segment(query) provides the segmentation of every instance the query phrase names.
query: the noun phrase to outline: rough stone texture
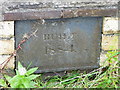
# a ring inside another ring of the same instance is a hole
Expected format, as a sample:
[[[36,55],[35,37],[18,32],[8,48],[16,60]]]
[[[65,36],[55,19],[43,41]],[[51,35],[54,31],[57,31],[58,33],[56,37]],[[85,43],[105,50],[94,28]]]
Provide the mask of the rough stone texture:
[[[107,9],[105,10],[109,9],[113,9],[117,10],[118,6],[118,0],[73,0],[75,1],[71,0],[26,0],[28,1],[20,0],[10,0],[6,1],[6,0],[5,1],[1,0],[2,6],[1,8],[2,12],[0,15],[1,19],[0,17],[0,20],[4,20],[4,15],[5,13],[20,12],[30,12],[39,11],[39,12],[44,10],[47,11],[52,10],[50,9],[54,10],[52,9],[56,10],[63,9],[61,10],[66,9],[71,9],[71,10],[76,8],[77,10],[78,8],[85,9],[103,9],[101,10]],[[116,12],[114,14],[116,17]],[[109,13],[108,14],[109,16]]]
[[[9,54],[13,53],[14,49],[14,39],[10,40],[0,40],[0,54]]]
[[[112,8],[116,8],[117,2],[120,0],[73,0],[75,1],[71,0],[26,0],[28,1],[20,0],[0,0],[0,20],[3,20],[3,13],[12,12],[20,12],[40,10],[44,10],[49,8],[50,9],[55,9],[61,8],[63,9],[76,7],[74,8],[100,8],[105,9]],[[10,54],[14,49],[14,40],[4,40],[5,38],[10,39],[13,37],[14,33],[14,22],[0,22],[0,54]],[[106,17],[104,18],[103,27],[103,32],[104,34],[108,34],[119,33],[120,31],[118,28],[118,18],[112,17]],[[117,36],[115,36],[103,35],[102,40],[102,49],[105,50],[113,50],[117,49],[118,45],[118,41]],[[101,53],[101,60],[104,60],[106,58],[105,54]],[[2,57],[4,56],[0,56],[0,60]],[[30,2],[32,3],[27,3]],[[44,3],[39,3],[42,2]]]
[[[14,21],[1,21],[0,24],[0,64],[6,60],[10,55],[9,54],[13,53],[14,49]],[[12,68],[13,70],[14,66],[14,59],[13,57],[7,65],[6,68]]]
[[[27,1],[23,0],[17,0],[17,2],[24,2],[22,1],[28,2],[32,2],[30,1],[35,2],[95,2],[96,0],[73,0],[75,1],[71,0],[25,0]],[[120,0],[118,0],[97,0],[99,2],[116,2]],[[8,1],[11,2],[9,1],[16,2],[16,0],[15,0],[0,0],[0,2],[4,1]]]
[[[9,55],[0,55],[0,64],[1,64],[11,56]],[[14,58],[12,58],[8,64],[7,64],[5,68],[12,68],[13,70],[14,66]]]
[[[105,51],[107,52],[103,51],[102,50],[100,57],[100,66],[107,66],[112,63],[108,60],[112,60],[113,64],[114,62],[115,64],[116,60],[112,58],[111,59],[108,57],[112,56],[115,51]],[[119,59],[119,57],[117,56],[115,57]]]
[[[0,64],[6,60],[10,55],[7,54],[11,54],[14,50],[14,21],[1,21],[0,24]],[[6,68],[14,68],[14,59],[13,57],[7,65]]]
[[[118,25],[120,21],[118,17],[104,17],[103,22],[103,28],[102,43],[102,47],[100,47],[104,50],[101,52],[100,59],[100,65],[102,65],[106,63],[107,65],[107,62],[104,63],[104,62],[107,58],[106,54],[106,50],[109,51],[110,50],[114,50],[119,49],[120,46],[119,39],[120,41],[119,37],[120,39],[119,32],[120,34],[120,30],[118,26]]]
[[[103,34],[107,34],[120,33],[120,28],[118,28],[118,19],[120,21],[117,17],[105,17],[103,20]]]
[[[106,62],[107,56],[106,55],[107,53],[103,51],[102,53],[101,51],[100,58],[100,66],[103,66],[107,61]]]
[[[3,21],[5,22],[0,22],[0,37],[5,37],[3,38],[8,37],[14,37],[14,21]]]
[[[20,59],[22,63],[24,63],[25,66],[28,66],[31,61],[32,63],[30,67],[34,67],[35,66],[39,67],[38,73],[41,72],[60,71],[64,70],[81,69],[88,69],[95,68],[99,67],[99,62],[98,64],[99,58],[100,47],[101,37],[101,30],[102,24],[101,26],[102,20],[102,18],[98,18],[94,17],[95,18],[83,17],[79,17],[77,18],[65,19],[45,20],[45,22],[46,23],[42,24],[43,22],[36,20],[38,21],[16,21],[15,29],[16,31],[16,45],[19,43],[21,36],[22,38],[25,33],[33,32],[32,31],[38,30],[36,34],[37,37],[35,39],[34,37],[27,41],[23,46],[24,49],[18,52],[19,57],[16,57],[17,61],[18,60]],[[29,59],[29,63],[28,61]]]
[[[102,35],[102,49],[105,50],[117,50],[118,48],[118,36],[116,35]]]

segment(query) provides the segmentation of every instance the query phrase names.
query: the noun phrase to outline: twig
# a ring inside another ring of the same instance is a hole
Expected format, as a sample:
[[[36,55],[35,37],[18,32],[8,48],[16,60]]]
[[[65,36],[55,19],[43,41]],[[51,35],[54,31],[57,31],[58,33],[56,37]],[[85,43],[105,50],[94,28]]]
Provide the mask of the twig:
[[[21,46],[23,44],[29,39],[33,36],[37,37],[36,36],[36,34],[38,30],[35,30],[34,32],[29,35],[28,34],[22,38],[24,39],[20,41],[15,51],[11,54],[9,58],[7,58],[4,62],[0,64],[0,71],[2,71],[9,61],[15,56],[16,56],[17,51],[21,49],[22,49]]]

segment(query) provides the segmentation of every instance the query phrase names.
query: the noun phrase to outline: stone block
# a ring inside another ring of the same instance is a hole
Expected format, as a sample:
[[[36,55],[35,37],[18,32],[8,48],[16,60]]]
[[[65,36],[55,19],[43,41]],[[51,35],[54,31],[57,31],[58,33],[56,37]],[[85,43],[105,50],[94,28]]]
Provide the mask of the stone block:
[[[120,20],[116,17],[105,17],[103,20],[103,34],[107,34],[120,33],[120,27],[119,29],[118,25],[120,22]]]
[[[104,52],[101,52],[100,57],[100,66],[106,65],[104,64],[109,62],[106,61],[107,57],[106,54],[108,53]]]
[[[13,38],[14,34],[14,21],[2,21],[4,22],[0,22],[0,37],[11,37],[12,36]]]
[[[5,68],[10,68],[14,69],[14,65],[15,67],[14,62],[15,61],[14,57],[12,58],[11,59],[7,64]],[[11,56],[9,55],[0,55],[0,64],[1,64]]]
[[[0,54],[10,54],[14,52],[14,40],[0,40]]]
[[[102,48],[101,46],[102,50],[117,50],[118,48],[118,36],[116,35],[102,35]]]

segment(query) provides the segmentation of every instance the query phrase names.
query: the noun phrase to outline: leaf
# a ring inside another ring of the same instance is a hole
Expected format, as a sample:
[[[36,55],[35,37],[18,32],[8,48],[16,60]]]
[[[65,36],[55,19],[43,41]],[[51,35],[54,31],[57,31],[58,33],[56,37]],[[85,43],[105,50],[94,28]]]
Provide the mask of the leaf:
[[[120,54],[120,52],[117,52],[113,54],[107,59],[114,58],[112,57],[116,56]]]
[[[24,68],[20,62],[18,62],[18,69],[23,68]]]
[[[7,81],[9,82],[12,78],[10,76],[6,75],[4,75]]]
[[[25,78],[22,79],[21,82],[24,86],[26,88],[35,88],[35,84],[36,85],[38,84],[32,81],[29,80],[31,79],[27,80],[29,79],[25,77]]]
[[[18,71],[18,70],[15,69],[16,73],[16,75],[20,75]]]
[[[30,80],[28,80],[28,79],[24,77],[21,81],[21,84],[25,85],[24,86],[24,88],[31,88],[30,84]]]
[[[107,83],[111,84],[109,83],[113,82],[109,79],[107,81]]]
[[[27,75],[29,75],[35,72],[38,68],[38,67],[34,68],[33,68],[27,71],[26,74]]]
[[[8,87],[7,86],[6,82],[2,79],[0,79],[0,85],[4,87]]]
[[[20,88],[20,86],[21,84],[22,86],[21,81],[23,78],[22,76],[18,75],[14,76],[9,82],[11,87],[14,88]]]
[[[20,72],[22,68],[24,68],[20,62],[18,62],[18,71],[20,74],[19,70]]]
[[[36,88],[38,86],[34,86],[38,84],[32,81],[30,83],[31,88]]]
[[[27,77],[25,77],[29,80],[33,80],[41,75],[31,75]]]
[[[72,80],[71,80],[67,82],[63,82],[62,84],[68,84],[73,83],[78,80],[74,79]]]
[[[18,62],[18,71],[20,75],[24,75],[26,73],[26,69],[24,68],[20,62]]]

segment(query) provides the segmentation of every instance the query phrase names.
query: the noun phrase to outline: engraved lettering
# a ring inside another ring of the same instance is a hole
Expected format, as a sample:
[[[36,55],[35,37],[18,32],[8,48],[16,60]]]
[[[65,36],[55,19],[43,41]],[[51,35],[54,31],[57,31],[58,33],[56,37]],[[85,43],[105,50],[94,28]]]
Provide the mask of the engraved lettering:
[[[44,40],[49,40],[50,38],[50,34],[44,34],[43,37]]]
[[[47,48],[46,46],[45,48],[45,54],[47,54],[48,53]]]
[[[46,40],[46,34],[43,34],[43,40]]]
[[[60,40],[61,38],[61,32],[58,37],[59,37]]]
[[[64,32],[63,37],[63,39],[66,39],[67,36]]]
[[[73,48],[73,44],[71,44],[71,52],[74,51]]]
[[[45,53],[46,54],[54,55],[56,52],[56,50],[54,48],[48,47],[46,45],[45,50],[46,48]]]
[[[57,46],[57,48],[53,48],[49,46],[46,46],[45,49],[45,54],[47,54],[54,55],[54,54],[68,51],[69,52],[76,52],[74,49],[74,45],[72,43],[70,46],[69,44],[67,48],[63,47],[60,45]]]
[[[50,39],[50,34],[47,34],[47,39]]]
[[[54,34],[51,34],[51,38],[54,39]]]
[[[68,35],[65,33],[61,33],[51,34],[47,33],[49,34],[43,34],[43,40],[53,40],[57,38],[58,39],[63,39],[72,38],[70,39],[74,38],[75,34],[76,36],[76,33],[72,33]]]

